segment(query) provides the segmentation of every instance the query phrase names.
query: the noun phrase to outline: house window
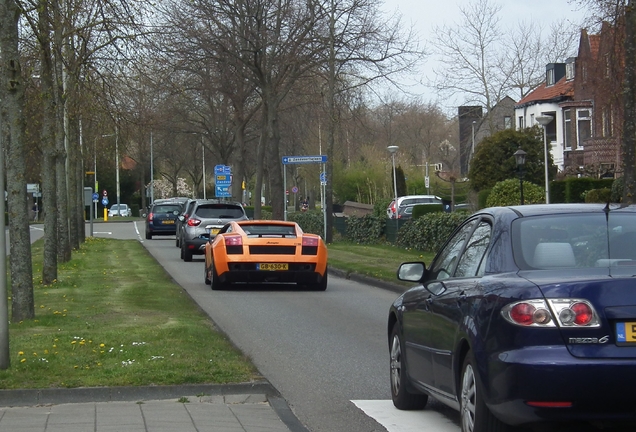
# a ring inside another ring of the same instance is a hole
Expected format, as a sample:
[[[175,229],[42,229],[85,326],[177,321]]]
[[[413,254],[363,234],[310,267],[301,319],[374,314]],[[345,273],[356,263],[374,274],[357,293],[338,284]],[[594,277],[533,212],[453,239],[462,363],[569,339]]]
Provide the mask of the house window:
[[[572,146],[571,129],[571,111],[572,110],[568,109],[563,111],[564,121],[564,148],[567,150],[571,150]]]
[[[512,127],[512,118],[509,116],[504,116],[504,129],[511,129]]]
[[[524,118],[523,116],[519,116],[518,119],[518,126],[520,130],[524,129]]]
[[[557,122],[555,121],[556,117],[556,112],[544,112],[540,114],[543,116],[551,116],[553,120],[548,123],[545,128],[546,136],[548,142],[553,142],[557,140]]]
[[[548,69],[546,72],[546,86],[551,86],[555,84],[555,73],[554,69]]]
[[[591,119],[591,111],[588,109],[578,109],[577,112],[577,148],[583,148],[585,139],[586,140],[592,137]]]
[[[602,178],[614,178],[615,176],[615,165],[612,163],[601,163],[599,169],[599,177]]]

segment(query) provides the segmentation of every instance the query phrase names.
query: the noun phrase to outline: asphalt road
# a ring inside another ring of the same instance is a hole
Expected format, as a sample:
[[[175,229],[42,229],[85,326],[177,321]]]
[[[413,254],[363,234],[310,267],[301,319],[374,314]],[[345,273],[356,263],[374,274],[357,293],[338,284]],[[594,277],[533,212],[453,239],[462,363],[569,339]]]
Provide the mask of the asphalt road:
[[[388,343],[386,339],[386,318],[389,306],[396,297],[396,293],[331,276],[327,292],[315,292],[277,286],[223,291],[213,291],[203,281],[203,257],[195,255],[192,263],[182,262],[173,235],[145,240],[143,221],[132,223],[103,223],[94,225],[94,236],[139,240],[178,284],[182,286],[242,352],[249,356],[258,369],[280,392],[301,422],[314,432],[429,431],[457,431],[457,416],[440,414],[448,411],[439,405],[435,411],[426,410],[412,418],[394,409],[390,401],[388,370]],[[382,419],[386,410],[393,418],[380,423],[373,418]],[[436,417],[426,427],[432,411]],[[408,420],[414,426],[407,428]],[[439,428],[440,420],[445,427]]]

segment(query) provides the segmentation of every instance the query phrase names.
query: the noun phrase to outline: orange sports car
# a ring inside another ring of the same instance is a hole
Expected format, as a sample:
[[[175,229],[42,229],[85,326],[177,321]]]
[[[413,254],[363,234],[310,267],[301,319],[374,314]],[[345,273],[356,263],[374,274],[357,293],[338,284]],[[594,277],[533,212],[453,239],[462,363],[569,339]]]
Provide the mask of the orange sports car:
[[[294,283],[307,286],[315,290],[325,291],[327,287],[327,248],[319,235],[304,233],[297,223],[289,221],[267,220],[245,220],[228,222],[218,234],[205,244],[205,269],[204,280],[214,290],[227,288],[233,283]]]

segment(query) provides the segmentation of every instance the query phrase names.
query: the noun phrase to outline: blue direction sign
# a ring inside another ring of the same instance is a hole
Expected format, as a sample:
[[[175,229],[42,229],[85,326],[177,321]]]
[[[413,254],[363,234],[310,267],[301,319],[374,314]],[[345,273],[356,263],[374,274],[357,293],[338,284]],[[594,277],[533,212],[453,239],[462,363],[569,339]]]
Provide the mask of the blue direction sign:
[[[228,174],[217,174],[215,177],[215,182],[217,186],[226,185],[231,185],[232,183],[232,175]]]
[[[105,196],[103,197],[101,202],[103,206],[107,206],[109,202],[108,198]]]
[[[320,175],[320,182],[325,182],[327,181],[326,174],[327,173],[323,172]]]
[[[216,165],[215,168],[215,174],[221,175],[224,174],[228,175],[231,174],[231,168],[230,166],[222,165]]]
[[[99,198],[99,194],[95,192],[92,195],[92,200],[95,202],[97,202]]]
[[[282,156],[282,164],[296,164],[317,163],[327,163],[327,155],[317,155],[315,156]]]
[[[231,195],[230,186],[225,186],[216,184],[215,189],[215,193],[216,197],[231,197]]]

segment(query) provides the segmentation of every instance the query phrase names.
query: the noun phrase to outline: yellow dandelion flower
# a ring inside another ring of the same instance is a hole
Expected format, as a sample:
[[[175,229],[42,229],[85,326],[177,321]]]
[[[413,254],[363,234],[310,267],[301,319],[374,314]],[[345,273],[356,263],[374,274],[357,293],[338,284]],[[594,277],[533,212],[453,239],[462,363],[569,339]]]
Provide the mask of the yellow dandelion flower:
[[[56,344],[55,344],[51,347],[56,348],[57,348]]]
[[[75,369],[79,368],[79,366],[75,365],[74,367]]]
[[[105,345],[104,343],[100,343],[99,347],[100,346],[102,349],[103,347],[104,349]]]
[[[23,351],[19,351],[18,354],[18,355],[22,356],[20,355],[24,355],[24,352]]]
[[[80,342],[79,344],[82,346],[85,345],[85,341],[83,340],[81,341]]]
[[[76,344],[76,341],[74,340],[70,342],[72,343],[70,344]]]
[[[37,353],[35,352],[32,353],[34,354],[32,355],[37,356]]]
[[[49,354],[49,352],[46,348],[44,351],[44,354]]]
[[[27,361],[26,358],[23,358],[19,361],[22,363],[26,362]]]
[[[45,308],[45,306],[44,305],[40,305],[40,308]]]

